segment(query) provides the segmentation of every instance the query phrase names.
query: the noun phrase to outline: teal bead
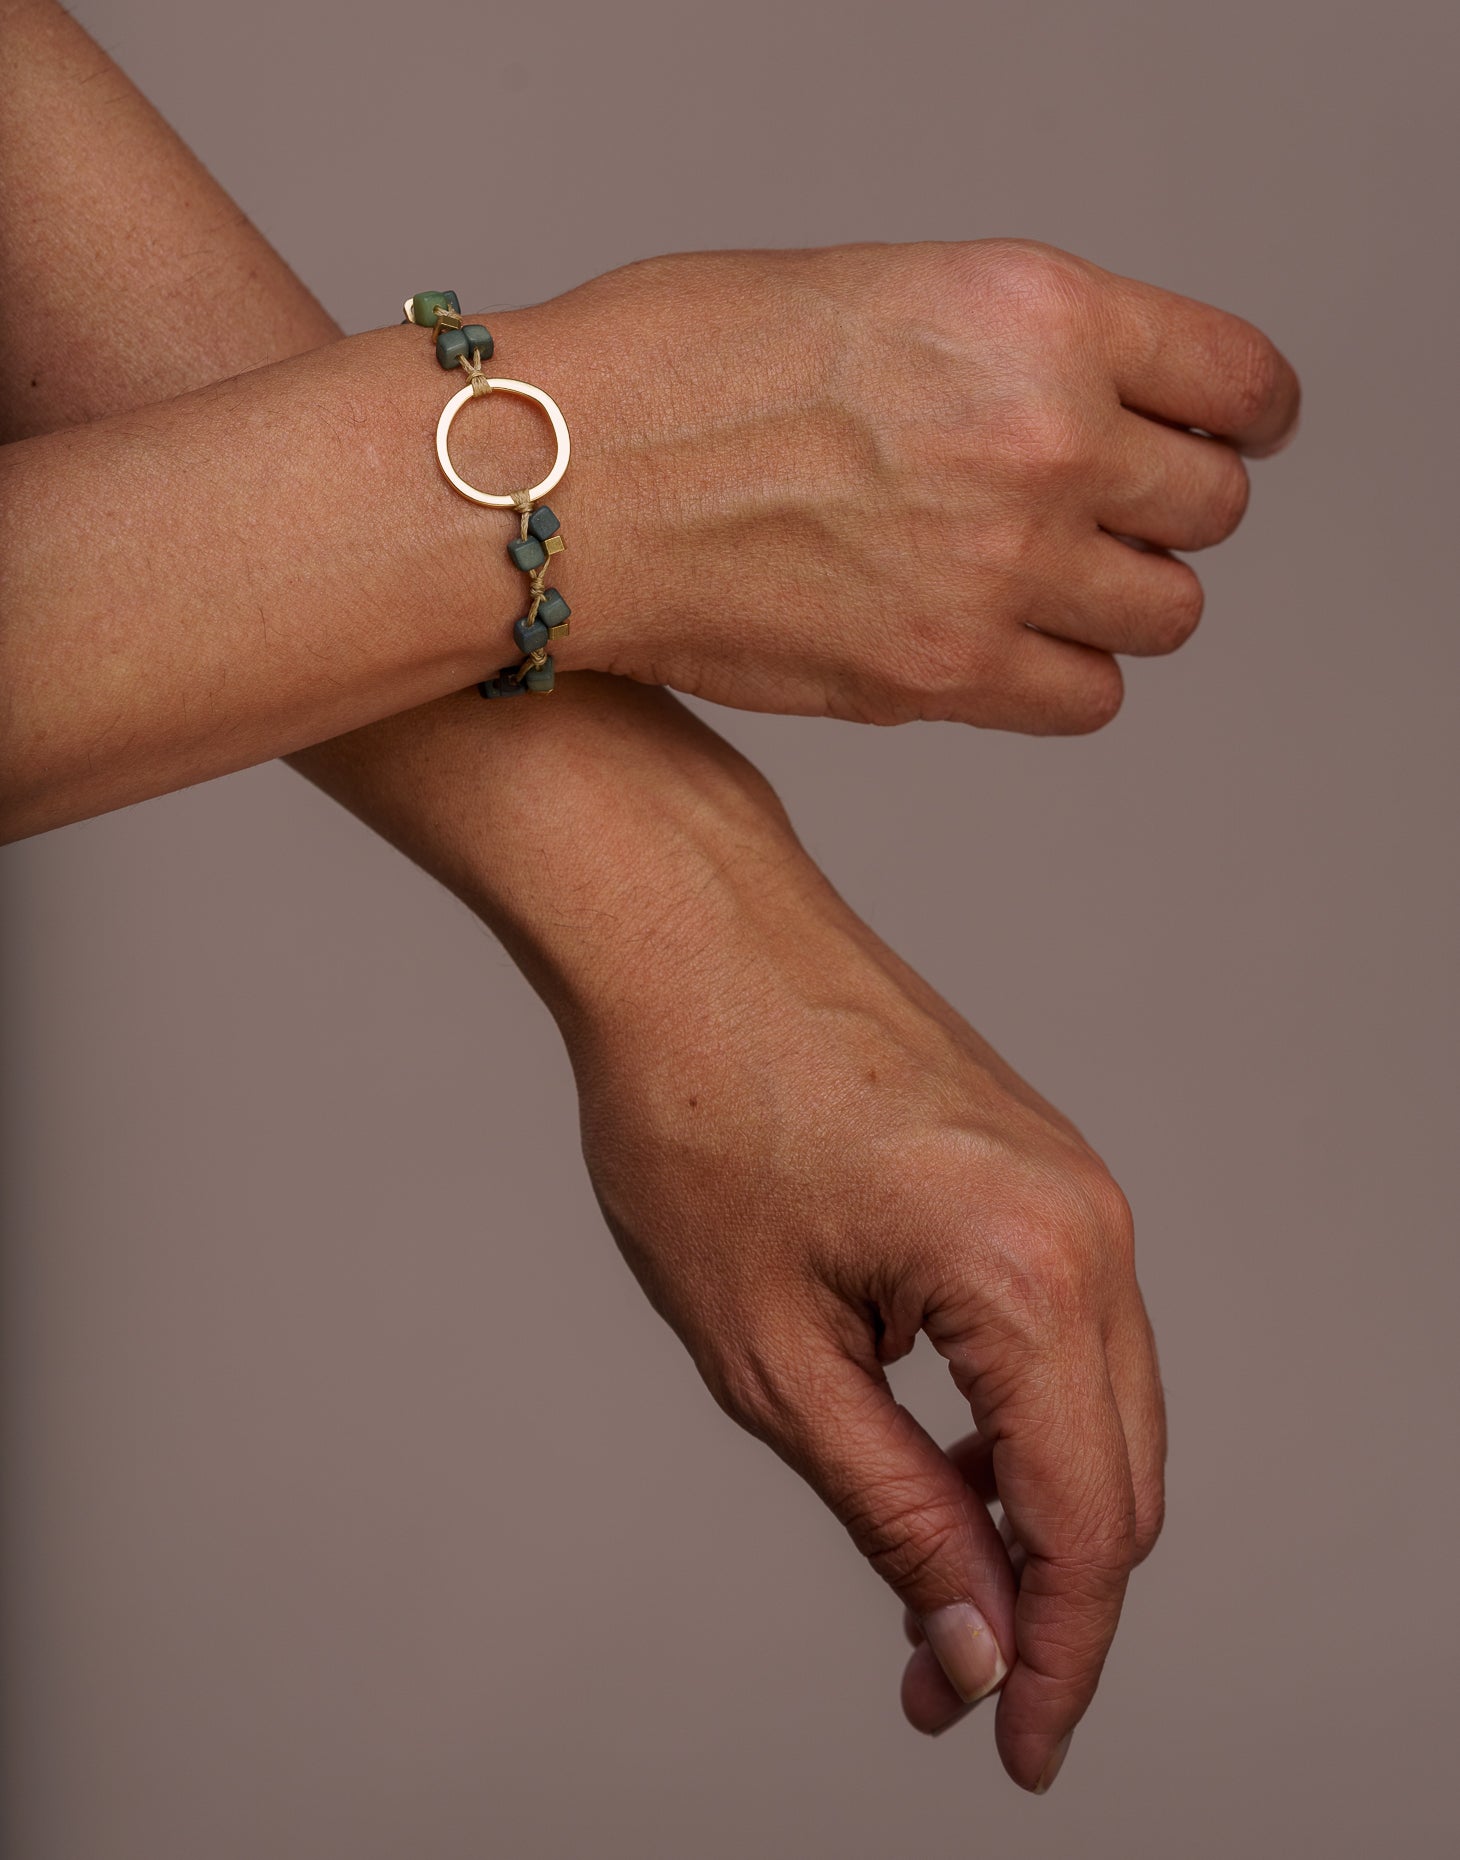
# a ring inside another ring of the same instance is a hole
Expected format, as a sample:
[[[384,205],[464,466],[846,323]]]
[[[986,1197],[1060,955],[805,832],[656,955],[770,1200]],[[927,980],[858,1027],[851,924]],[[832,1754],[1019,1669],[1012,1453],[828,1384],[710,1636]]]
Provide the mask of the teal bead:
[[[546,553],[540,541],[530,536],[512,540],[507,545],[508,552],[516,567],[526,573],[530,573],[544,565],[547,559]]]
[[[459,329],[441,329],[436,335],[436,355],[441,367],[448,369],[455,367],[470,351],[463,331]]]
[[[523,616],[514,623],[513,636],[519,651],[525,655],[536,651],[547,645],[549,638],[549,627],[539,619],[529,624],[527,617]]]
[[[568,621],[571,610],[565,600],[555,588],[548,588],[538,608],[536,618],[551,629]]]
[[[553,657],[548,656],[540,666],[530,669],[526,674],[524,682],[528,690],[537,693],[546,693],[554,690],[555,674]]]
[[[424,292],[415,294],[411,301],[412,320],[421,327],[434,328],[436,324],[437,312],[444,309],[460,316],[460,304],[456,292]]]
[[[460,333],[466,340],[468,354],[474,349],[479,351],[481,360],[485,361],[492,356],[494,347],[493,339],[490,332],[485,326],[478,323],[468,323],[462,325]]]
[[[560,529],[560,522],[548,506],[539,506],[531,512],[528,521],[528,534],[541,542],[545,540]]]

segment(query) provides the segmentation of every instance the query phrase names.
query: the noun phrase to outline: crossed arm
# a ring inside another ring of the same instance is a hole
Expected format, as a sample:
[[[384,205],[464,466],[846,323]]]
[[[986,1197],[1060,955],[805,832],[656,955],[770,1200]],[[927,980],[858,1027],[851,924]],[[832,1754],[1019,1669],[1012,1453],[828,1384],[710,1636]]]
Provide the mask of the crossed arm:
[[[576,615],[558,669],[614,672],[741,706],[884,722],[940,718],[1031,731],[1085,731],[1109,720],[1122,699],[1117,653],[1167,653],[1197,624],[1202,590],[1189,565],[1168,553],[1219,542],[1241,519],[1249,484],[1239,452],[1272,450],[1292,428],[1297,383],[1270,341],[1238,318],[1027,241],[992,240],[677,254],[630,263],[534,307],[490,313],[504,370],[540,384],[566,408],[574,436],[574,465],[552,499],[570,541],[565,587]],[[8,240],[0,359],[13,390],[0,466],[0,681],[7,707],[0,834],[30,833],[301,747],[468,686],[502,665],[522,585],[480,511],[452,492],[430,459],[443,382],[420,330],[391,326],[342,339],[307,293],[275,297],[285,270],[193,163],[152,182],[119,161],[78,173],[74,117],[124,120],[124,81],[109,65],[80,88],[34,48],[67,28],[42,0],[5,0]],[[537,410],[495,395],[452,430],[461,469],[505,489],[539,478],[543,450]]]
[[[28,782],[14,815],[24,831],[295,748],[295,765],[453,889],[498,932],[559,1019],[579,1082],[586,1159],[610,1226],[654,1304],[680,1333],[719,1402],[807,1478],[910,1610],[916,1647],[904,1681],[904,1708],[919,1729],[939,1730],[1000,1684],[997,1739],[1012,1777],[1039,1788],[1094,1691],[1129,1573],[1159,1530],[1165,1429],[1154,1351],[1133,1270],[1129,1211],[1084,1140],[847,909],[801,850],[774,796],[747,763],[661,691],[594,673],[565,680],[551,702],[486,707],[472,694],[405,708],[481,676],[482,615],[510,615],[516,577],[492,563],[470,512],[434,478],[422,446],[443,394],[416,331],[347,339],[100,50],[49,0],[8,7],[4,240],[7,300],[106,306],[87,322],[84,365],[63,312],[10,326],[0,396],[7,448],[20,499],[12,536],[33,633],[12,651],[45,669],[20,707]],[[1035,569],[1017,545],[1025,483],[1007,462],[981,490],[984,556],[1049,630],[1010,641],[994,595],[958,648],[930,625],[926,684],[878,661],[882,569],[858,557],[845,612],[854,670],[826,665],[783,706],[885,716],[946,713],[1037,728],[1089,727],[1119,698],[1112,650],[1167,650],[1195,623],[1194,577],[1159,548],[1217,540],[1239,516],[1247,484],[1235,449],[1159,423],[1185,370],[1187,418],[1265,449],[1291,425],[1291,396],[1280,368],[1201,389],[1194,345],[1237,341],[1222,320],[1146,352],[1150,437],[1111,419],[1111,454],[1141,464],[1139,491],[1075,468],[1049,418],[1040,425],[1043,528],[1065,542]],[[257,484],[229,512],[246,537],[200,579],[194,529],[165,525],[163,577],[206,635],[169,633],[136,753],[110,753],[103,717],[134,706],[159,633],[137,605],[108,642],[82,626],[54,648],[55,611],[76,598],[76,572],[36,500],[73,484],[116,491],[133,531],[94,573],[84,609],[156,545],[126,480],[183,487],[231,432],[245,451],[262,424],[309,463],[283,499]],[[620,623],[632,578],[593,567],[603,522],[576,526],[569,592],[599,628],[593,664],[682,673],[668,632]],[[491,319],[515,371],[601,413],[602,454],[614,451],[578,317],[548,307]],[[315,418],[336,411],[387,462],[333,533],[290,512],[319,460],[299,396]],[[945,1455],[892,1399],[883,1372],[922,1329],[946,1357],[980,1432]],[[731,616],[682,685],[763,702]],[[708,546],[728,553],[775,513],[719,509]],[[1019,347],[1007,337],[983,383],[1011,420]],[[718,438],[659,420],[700,463],[747,424],[727,415]],[[666,283],[653,266],[606,288],[649,309]],[[846,321],[833,287],[775,263],[770,271]],[[945,453],[943,497],[973,497],[968,449]],[[680,273],[671,296],[721,288],[720,255]],[[1002,1501],[1023,1565],[1019,1580],[985,1506]],[[582,507],[614,504],[584,447]],[[59,716],[101,680],[102,701],[82,728]],[[790,369],[789,400],[819,405],[815,371]],[[1084,524],[1097,478],[1109,508],[1098,542]],[[753,451],[773,441],[774,405],[749,435]],[[553,792],[553,833],[540,832],[539,788]],[[1116,527],[1159,545],[1143,556],[1115,540]],[[621,471],[644,456],[642,434],[615,453]],[[400,627],[401,604],[431,609],[424,627]],[[845,417],[827,429],[851,443],[862,428]],[[312,559],[344,539],[343,568]],[[653,986],[637,956],[654,939]],[[332,742],[321,736],[400,711]]]

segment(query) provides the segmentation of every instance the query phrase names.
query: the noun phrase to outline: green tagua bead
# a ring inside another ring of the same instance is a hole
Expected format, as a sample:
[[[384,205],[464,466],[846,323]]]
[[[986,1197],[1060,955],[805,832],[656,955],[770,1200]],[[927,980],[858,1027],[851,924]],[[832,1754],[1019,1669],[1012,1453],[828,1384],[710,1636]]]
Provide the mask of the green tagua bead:
[[[460,304],[457,294],[452,291],[442,292],[424,292],[414,294],[410,301],[410,316],[413,323],[425,328],[435,328],[438,311],[445,310],[460,316]]]
[[[554,689],[555,679],[554,659],[549,655],[540,666],[530,669],[525,676],[524,683],[529,691],[537,693],[549,693]]]
[[[548,588],[538,607],[536,618],[551,629],[565,625],[570,617],[571,609],[556,588]]]
[[[548,559],[542,543],[532,536],[514,539],[507,544],[507,550],[515,566],[524,572],[529,573],[543,566]]]
[[[549,627],[539,619],[530,623],[524,615],[514,623],[513,632],[515,642],[520,652],[525,655],[539,650],[548,643],[550,636]]]
[[[483,362],[493,353],[493,339],[485,326],[478,324],[465,324],[458,328],[438,329],[436,339],[436,356],[443,368],[451,369],[475,351]]]

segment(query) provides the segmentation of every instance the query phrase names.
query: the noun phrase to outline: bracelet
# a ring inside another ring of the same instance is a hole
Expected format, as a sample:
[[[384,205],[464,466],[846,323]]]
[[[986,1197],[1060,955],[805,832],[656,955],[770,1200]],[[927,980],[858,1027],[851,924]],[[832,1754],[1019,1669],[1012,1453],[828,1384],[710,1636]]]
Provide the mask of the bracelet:
[[[529,383],[485,376],[481,362],[493,356],[493,337],[483,324],[463,318],[457,294],[449,292],[420,292],[405,301],[405,321],[436,332],[436,357],[443,369],[463,368],[469,381],[443,408],[436,431],[436,450],[443,474],[461,495],[480,505],[515,510],[519,519],[519,535],[506,545],[514,565],[528,577],[528,610],[512,627],[513,639],[523,659],[477,685],[482,698],[504,697],[526,691],[543,694],[554,690],[554,659],[547,646],[568,635],[570,608],[556,589],[543,585],[549,561],[566,547],[558,520],[550,508],[538,502],[560,483],[569,461],[570,440],[563,414],[549,395]],[[453,468],[447,447],[452,421],[467,402],[493,392],[504,392],[527,398],[543,408],[551,423],[558,448],[554,464],[544,479],[530,489],[501,494],[487,494],[466,483]]]

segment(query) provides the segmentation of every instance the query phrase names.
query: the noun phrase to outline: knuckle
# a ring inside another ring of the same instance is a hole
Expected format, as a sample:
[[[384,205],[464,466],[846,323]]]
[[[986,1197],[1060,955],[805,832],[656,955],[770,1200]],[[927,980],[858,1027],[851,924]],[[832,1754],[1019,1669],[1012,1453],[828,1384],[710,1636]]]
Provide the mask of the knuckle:
[[[928,617],[919,629],[917,653],[910,655],[898,675],[926,718],[935,718],[956,715],[976,679],[968,625],[960,619],[945,613]]]
[[[1137,1561],[1137,1518],[1134,1494],[1128,1479],[1093,1478],[1084,1495],[1084,1501],[1071,1517],[1068,1533],[1060,1549],[1049,1559],[1060,1577],[1060,1586],[1093,1604],[1119,1591]]]
[[[1089,1292],[1088,1264],[1082,1245],[1072,1240],[1073,1225],[1067,1205],[1061,1199],[1031,1200],[1005,1243],[1005,1302],[1014,1330],[1024,1333],[1028,1342],[1047,1339],[1052,1325],[1066,1326],[1086,1308]]]
[[[1248,471],[1235,452],[1228,452],[1226,466],[1219,484],[1214,490],[1210,499],[1210,511],[1216,541],[1224,540],[1235,532],[1246,513],[1250,498],[1251,485]]]
[[[1157,617],[1152,643],[1162,652],[1175,651],[1189,639],[1199,624],[1204,610],[1205,594],[1200,580],[1187,564],[1177,563],[1170,591],[1162,604]]]
[[[718,1406],[740,1427],[762,1441],[771,1441],[784,1432],[791,1406],[779,1375],[758,1351],[746,1349],[699,1364],[701,1375]]]
[[[1121,1188],[1101,1165],[1085,1172],[1072,1191],[1078,1209],[1073,1232],[1066,1243],[1079,1250],[1084,1266],[1086,1284],[1102,1302],[1136,1280],[1135,1223],[1130,1205]]]
[[[1026,1187],[1004,1251],[1006,1274],[1016,1307],[1027,1315],[1035,1332],[1042,1334],[1050,1321],[1067,1321],[1088,1311],[1115,1273],[1134,1272],[1134,1225],[1128,1201],[1104,1167],[1093,1162],[1046,1173],[1043,1179]]]
[[[1241,345],[1228,364],[1233,406],[1239,426],[1247,427],[1262,417],[1274,404],[1282,382],[1283,368],[1282,360],[1274,346],[1254,330],[1249,340]]]
[[[1115,1581],[1122,1581],[1137,1564],[1137,1526],[1134,1504],[1129,1504],[1115,1512],[1106,1520],[1095,1541],[1095,1554],[1098,1566],[1106,1570]]]
[[[918,1502],[912,1494],[884,1483],[860,1494],[842,1509],[842,1520],[859,1549],[879,1576],[900,1592],[914,1586],[927,1586],[934,1571],[948,1563],[965,1525],[965,1518],[953,1511]]]
[[[889,676],[925,720],[945,720],[966,718],[979,695],[997,681],[999,634],[977,625],[973,617],[955,606],[946,606],[939,611],[922,616],[918,626],[917,649]]]
[[[1045,1559],[1044,1577],[1059,1596],[1059,1609],[1041,1626],[1039,1664],[1050,1676],[1078,1683],[1100,1665],[1113,1637],[1119,1605],[1135,1563],[1134,1529],[1102,1523],[1098,1529]]]
[[[1113,721],[1123,705],[1125,690],[1123,674],[1116,660],[1109,655],[1104,655],[1093,664],[1070,703],[1068,714],[1069,734],[1092,734]]]
[[[1067,1586],[1081,1589],[1092,1602],[1119,1590],[1137,1561],[1137,1532],[1134,1506],[1128,1503],[1119,1503],[1112,1500],[1092,1506],[1077,1548],[1067,1553],[1063,1561]]]
[[[1071,255],[1043,242],[1017,239],[985,240],[982,255],[999,298],[1019,316],[1043,328],[1064,327],[1085,311],[1089,288],[1085,266]]]
[[[1142,1562],[1152,1553],[1164,1528],[1166,1509],[1164,1486],[1158,1482],[1153,1489],[1141,1492],[1137,1496],[1133,1526],[1133,1558],[1136,1563]]]
[[[1051,553],[1050,525],[1042,520],[1042,506],[1021,494],[1005,500],[998,510],[983,517],[972,534],[967,555],[969,571],[980,576],[987,610],[1016,617],[1037,608]]]
[[[1104,1166],[1092,1162],[1078,1176],[1078,1193],[1084,1207],[1088,1212],[1084,1230],[1093,1236],[1101,1251],[1123,1257],[1134,1252],[1134,1219],[1128,1198]]]
[[[1083,475],[1089,464],[1089,450],[1082,423],[1073,409],[1047,394],[1014,403],[1007,409],[1001,424],[1002,451],[1019,484],[1043,490]]]

